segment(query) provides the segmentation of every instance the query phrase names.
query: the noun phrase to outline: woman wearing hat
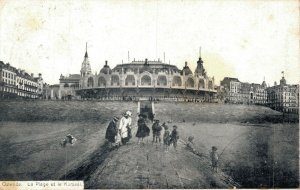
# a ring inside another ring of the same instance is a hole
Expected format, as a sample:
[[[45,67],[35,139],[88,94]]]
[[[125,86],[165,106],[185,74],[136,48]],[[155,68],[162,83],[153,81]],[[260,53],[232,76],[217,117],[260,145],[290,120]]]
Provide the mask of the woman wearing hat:
[[[118,130],[119,128],[119,133],[121,137],[122,144],[124,145],[129,141],[129,137],[131,132],[131,112],[129,111],[127,111],[121,119],[120,122],[119,126]]]
[[[139,145],[141,140],[142,141],[144,140],[142,139],[146,137],[149,136],[150,130],[146,124],[145,121],[144,117],[146,116],[142,114],[139,114],[139,118],[137,123],[138,127],[136,135],[137,138],[138,136],[138,143]]]
[[[110,143],[110,147],[112,147],[112,143],[115,143],[115,139],[118,133],[117,125],[116,124],[119,119],[118,117],[114,117],[112,121],[109,124],[107,128],[105,137],[108,141]]]

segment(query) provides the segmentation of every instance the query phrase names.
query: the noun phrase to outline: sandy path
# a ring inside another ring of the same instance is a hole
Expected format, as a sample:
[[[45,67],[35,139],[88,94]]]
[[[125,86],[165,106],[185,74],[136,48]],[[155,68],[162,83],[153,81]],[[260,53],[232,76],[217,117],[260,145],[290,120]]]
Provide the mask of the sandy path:
[[[233,187],[233,183],[228,180],[228,176],[221,172],[217,174],[211,172],[209,161],[205,158],[200,158],[187,150],[185,148],[184,144],[180,143],[176,152],[173,148],[167,153],[163,151],[162,145],[146,142],[139,145],[132,142],[128,145],[122,146],[120,148],[108,151],[107,149],[102,149],[105,151],[98,151],[91,156],[91,157],[80,164],[77,169],[72,171],[67,175],[67,179],[85,179],[85,188],[228,188]]]

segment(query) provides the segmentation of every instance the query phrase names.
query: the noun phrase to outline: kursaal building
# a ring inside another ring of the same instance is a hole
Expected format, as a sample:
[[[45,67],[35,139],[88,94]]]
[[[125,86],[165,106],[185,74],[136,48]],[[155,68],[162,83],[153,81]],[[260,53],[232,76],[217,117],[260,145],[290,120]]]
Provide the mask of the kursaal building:
[[[97,73],[93,74],[89,60],[88,54],[86,50],[80,73],[79,89],[75,92],[83,98],[110,99],[133,99],[141,97],[147,98],[164,99],[191,100],[206,101],[212,101],[213,97],[216,93],[214,86],[214,77],[208,77],[205,71],[202,60],[200,55],[194,74],[191,70],[186,61],[182,70],[178,69],[175,65],[167,64],[159,60],[151,61],[147,59],[140,61],[133,60],[132,62],[119,64],[111,69],[107,61],[101,70]]]

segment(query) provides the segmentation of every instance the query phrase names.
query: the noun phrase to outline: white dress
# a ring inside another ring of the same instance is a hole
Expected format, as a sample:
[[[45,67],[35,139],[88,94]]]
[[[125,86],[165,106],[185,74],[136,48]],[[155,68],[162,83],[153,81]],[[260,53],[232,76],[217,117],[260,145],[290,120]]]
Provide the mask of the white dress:
[[[121,138],[125,138],[128,137],[128,133],[127,126],[130,127],[132,126],[130,126],[131,124],[131,119],[129,116],[128,118],[122,117],[120,121],[119,128],[118,128],[120,131]]]

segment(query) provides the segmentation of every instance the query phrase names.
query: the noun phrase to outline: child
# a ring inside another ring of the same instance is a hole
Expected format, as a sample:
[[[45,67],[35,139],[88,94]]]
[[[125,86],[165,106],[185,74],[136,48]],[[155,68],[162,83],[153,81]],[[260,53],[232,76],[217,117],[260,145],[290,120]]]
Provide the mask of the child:
[[[153,144],[154,142],[157,143],[157,142],[161,143],[161,138],[160,136],[162,128],[160,124],[159,125],[159,121],[160,120],[156,119],[155,118],[154,123],[152,126],[153,138]]]
[[[70,134],[68,134],[65,139],[63,139],[61,143],[60,142],[61,146],[65,147],[68,143],[72,145],[74,144],[77,139]]]
[[[164,127],[164,131],[165,129],[163,138],[164,144],[164,148],[165,152],[168,152],[170,143],[170,131],[168,130],[168,126],[167,125],[163,125]]]
[[[170,136],[170,144],[173,144],[174,149],[176,150],[177,144],[177,142],[179,138],[179,134],[177,130],[177,126],[175,124],[173,127],[173,130]]]
[[[218,157],[217,148],[214,146],[212,146],[212,152],[210,153],[212,164],[212,168],[214,172],[218,172]]]

